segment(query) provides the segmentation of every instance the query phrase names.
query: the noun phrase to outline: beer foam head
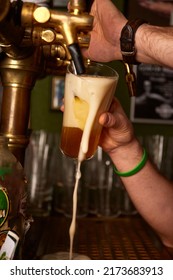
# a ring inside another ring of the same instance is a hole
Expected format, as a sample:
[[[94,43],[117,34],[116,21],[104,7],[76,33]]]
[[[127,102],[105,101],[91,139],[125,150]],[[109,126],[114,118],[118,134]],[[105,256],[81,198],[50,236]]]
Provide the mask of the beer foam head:
[[[86,122],[86,114],[90,115],[92,114],[96,114],[100,106],[104,106],[105,102],[110,99],[113,95],[115,91],[115,85],[116,87],[115,79],[111,78],[103,77],[91,76],[77,76],[71,73],[67,73],[65,83],[65,110],[68,114],[64,114],[63,125],[69,127],[84,127],[84,119]]]

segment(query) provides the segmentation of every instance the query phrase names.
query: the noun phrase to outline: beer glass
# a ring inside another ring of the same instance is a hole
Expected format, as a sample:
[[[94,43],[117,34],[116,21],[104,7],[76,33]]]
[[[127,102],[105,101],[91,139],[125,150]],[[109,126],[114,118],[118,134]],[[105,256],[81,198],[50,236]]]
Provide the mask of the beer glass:
[[[72,65],[69,65],[67,71],[65,81],[65,87],[64,102],[65,108],[63,116],[63,123],[62,127],[60,149],[65,155],[75,159],[88,159],[92,157],[97,149],[102,127],[99,123],[99,118],[101,114],[109,109],[113,96],[114,96],[119,76],[115,70],[106,65],[94,62],[90,62],[86,64],[86,70],[84,75],[75,75]]]

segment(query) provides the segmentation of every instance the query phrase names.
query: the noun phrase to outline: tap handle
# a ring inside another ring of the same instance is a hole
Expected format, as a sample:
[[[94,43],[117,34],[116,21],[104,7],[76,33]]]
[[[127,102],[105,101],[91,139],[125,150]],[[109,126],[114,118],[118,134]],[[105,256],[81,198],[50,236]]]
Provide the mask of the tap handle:
[[[77,43],[73,43],[73,44],[68,45],[68,48],[71,55],[72,59],[74,63],[75,70],[77,75],[80,75],[84,73],[85,72],[85,68],[84,64],[83,59],[79,45]]]

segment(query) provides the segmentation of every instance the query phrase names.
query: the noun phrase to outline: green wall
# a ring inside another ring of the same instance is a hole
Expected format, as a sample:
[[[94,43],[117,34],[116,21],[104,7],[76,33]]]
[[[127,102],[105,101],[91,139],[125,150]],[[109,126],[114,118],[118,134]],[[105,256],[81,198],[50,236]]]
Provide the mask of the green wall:
[[[50,132],[61,132],[62,117],[62,113],[59,111],[52,111],[50,106],[51,102],[51,76],[49,76],[44,79],[37,81],[35,86],[32,92],[31,99],[31,104],[30,125],[31,129],[36,130],[43,129]],[[108,64],[117,70],[120,76],[119,82],[116,94],[128,116],[130,111],[130,97],[129,97],[124,74],[124,65],[120,62],[113,62]],[[135,131],[137,135],[158,134],[168,135],[172,135],[173,131],[170,125],[148,124],[141,124],[137,123],[139,124],[134,124]],[[122,0],[117,1],[113,1],[117,5],[119,9],[123,10],[124,4],[125,2]]]
[[[31,95],[31,108],[30,121],[30,125],[31,129],[36,130],[40,130],[42,129],[49,132],[58,132],[61,130],[62,118],[62,112],[58,111],[55,111],[51,110],[51,84],[52,78],[53,77],[49,76],[44,79],[40,80],[37,81]]]

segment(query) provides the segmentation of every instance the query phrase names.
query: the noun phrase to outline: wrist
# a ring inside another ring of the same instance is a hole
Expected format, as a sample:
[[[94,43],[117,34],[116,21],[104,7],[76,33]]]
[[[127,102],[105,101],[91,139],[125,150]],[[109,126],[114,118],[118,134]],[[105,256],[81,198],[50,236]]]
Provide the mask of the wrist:
[[[143,155],[139,163],[133,168],[129,170],[124,172],[120,172],[120,171],[116,169],[115,165],[114,167],[114,172],[121,177],[129,177],[134,175],[138,173],[145,165],[148,159],[147,153],[145,149],[143,149]]]
[[[119,146],[109,153],[110,158],[111,158],[113,163],[116,167],[119,172],[125,172],[134,168],[140,162],[144,152],[143,148],[140,144],[137,139],[135,139],[126,145]]]
[[[154,30],[153,31],[153,26],[152,26],[148,24],[142,24],[138,29],[136,33],[136,38],[135,36],[136,42],[136,50],[137,48],[136,58],[137,60],[143,63],[155,63],[154,57],[152,54],[151,44],[149,40],[150,40],[151,37],[153,41],[153,37],[152,34]]]

